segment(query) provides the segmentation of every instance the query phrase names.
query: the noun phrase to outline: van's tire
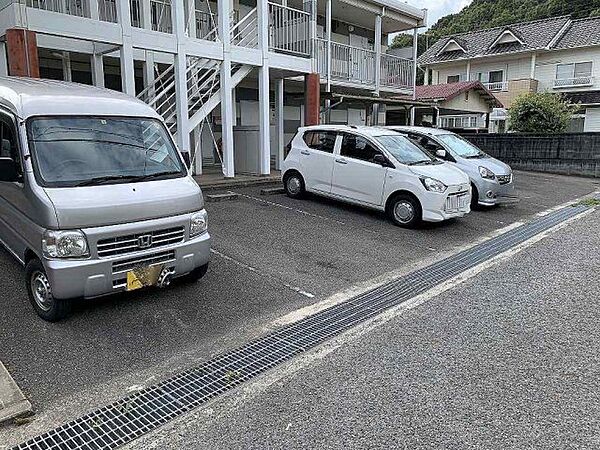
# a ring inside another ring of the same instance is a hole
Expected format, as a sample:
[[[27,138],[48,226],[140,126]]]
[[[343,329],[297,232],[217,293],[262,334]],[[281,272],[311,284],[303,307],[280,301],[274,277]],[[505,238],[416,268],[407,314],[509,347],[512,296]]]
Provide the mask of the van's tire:
[[[295,171],[290,171],[285,174],[283,182],[285,191],[287,196],[291,198],[298,199],[303,198],[306,193],[305,188],[305,184],[304,180],[302,176],[299,172]]]
[[[393,223],[398,226],[406,228],[416,228],[422,223],[422,208],[419,201],[413,196],[409,194],[401,193],[393,196],[388,202],[386,212]]]
[[[182,277],[184,282],[189,283],[193,283],[197,282],[203,278],[206,274],[208,270],[209,263],[206,263],[205,265],[198,267],[190,272],[190,273]]]
[[[71,300],[57,299],[52,295],[52,289],[44,268],[39,259],[35,258],[29,261],[26,266],[26,282],[29,299],[36,313],[43,319],[49,322],[56,322],[68,316],[71,310]]]

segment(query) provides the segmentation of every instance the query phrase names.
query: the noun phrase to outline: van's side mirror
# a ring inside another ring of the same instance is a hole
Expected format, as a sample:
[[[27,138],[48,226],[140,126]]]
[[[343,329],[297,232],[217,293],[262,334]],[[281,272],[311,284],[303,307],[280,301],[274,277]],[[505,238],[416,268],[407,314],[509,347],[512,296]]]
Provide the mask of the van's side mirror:
[[[446,150],[444,149],[438,149],[435,151],[435,155],[440,158],[443,159],[445,159],[447,155]]]
[[[185,164],[188,169],[191,168],[191,163],[190,156],[189,152],[185,151],[186,152],[181,152],[183,159]]]
[[[20,178],[17,170],[17,166],[12,158],[1,157],[0,160],[0,182],[17,182]]]

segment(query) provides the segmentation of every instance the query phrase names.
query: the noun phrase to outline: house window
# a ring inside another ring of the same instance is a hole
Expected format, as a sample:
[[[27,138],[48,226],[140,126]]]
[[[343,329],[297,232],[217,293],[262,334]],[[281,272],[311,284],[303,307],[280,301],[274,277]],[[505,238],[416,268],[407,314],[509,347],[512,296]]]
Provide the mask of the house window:
[[[504,72],[500,70],[501,71],[490,71],[489,74],[489,83],[499,83],[503,82],[503,74]]]
[[[585,120],[586,116],[585,113],[580,113],[578,114],[574,114],[572,117],[568,127],[567,132],[572,133],[583,133],[585,129]]]
[[[583,63],[558,64],[557,67],[555,83],[555,87],[573,86],[582,85],[588,85],[592,84],[592,62],[581,62]]]
[[[454,83],[458,83],[460,80],[460,75],[450,75],[452,76],[447,76],[447,83],[449,84]]]

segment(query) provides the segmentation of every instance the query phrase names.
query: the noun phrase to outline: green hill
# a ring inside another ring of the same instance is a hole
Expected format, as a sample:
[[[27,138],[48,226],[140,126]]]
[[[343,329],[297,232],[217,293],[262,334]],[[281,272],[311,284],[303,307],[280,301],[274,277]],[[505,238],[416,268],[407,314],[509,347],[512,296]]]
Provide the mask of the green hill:
[[[600,0],[474,0],[471,4],[458,13],[443,17],[433,24],[427,32],[419,34],[419,54],[423,53],[426,48],[442,37],[454,34],[496,27],[513,23],[522,22],[564,15],[571,15],[574,19],[600,15]],[[406,47],[412,45],[412,35],[401,34],[395,37],[391,45],[393,47]]]

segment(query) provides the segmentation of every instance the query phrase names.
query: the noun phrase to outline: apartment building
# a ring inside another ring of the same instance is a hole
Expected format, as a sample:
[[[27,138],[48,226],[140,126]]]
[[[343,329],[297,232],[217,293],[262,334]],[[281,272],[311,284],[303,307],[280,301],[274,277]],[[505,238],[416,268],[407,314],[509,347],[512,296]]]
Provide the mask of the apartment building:
[[[426,72],[426,84],[434,85],[476,80],[483,83],[506,108],[510,107],[515,98],[526,92],[552,92],[563,95],[572,103],[578,105],[579,109],[573,117],[570,132],[600,131],[600,17],[574,20],[567,16],[553,18],[517,24],[447,37],[437,42],[419,58],[419,64]],[[491,115],[491,131],[502,131],[506,126],[506,111],[497,108]]]
[[[393,95],[413,95],[417,58],[404,58],[386,54],[386,44],[389,33],[418,29],[426,24],[426,11],[395,0],[229,0],[216,2],[205,0],[0,0],[0,34],[4,51],[0,51],[0,74],[28,76],[74,81],[122,91],[150,104],[164,117],[180,148],[191,153],[198,174],[213,167],[229,178],[237,173],[268,174],[281,163],[285,145],[299,125],[316,123],[323,117],[334,122],[364,123],[377,121]],[[326,105],[335,107],[323,114]]]

